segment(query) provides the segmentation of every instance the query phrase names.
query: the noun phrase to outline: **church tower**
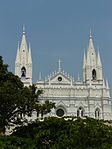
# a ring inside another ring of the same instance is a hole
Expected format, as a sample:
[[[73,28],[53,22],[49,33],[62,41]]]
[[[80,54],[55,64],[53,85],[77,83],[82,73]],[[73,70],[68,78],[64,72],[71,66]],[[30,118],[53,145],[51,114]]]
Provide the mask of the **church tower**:
[[[87,51],[87,55],[86,56],[84,52],[84,56],[83,69],[83,81],[87,83],[93,82],[98,83],[103,83],[102,67],[102,66],[100,57],[99,50],[97,55],[94,47],[92,36],[90,31],[89,43],[89,46]]]
[[[22,79],[20,80],[25,84],[23,85],[28,86],[32,84],[32,60],[31,53],[31,49],[30,45],[28,46],[26,39],[26,37],[25,28],[23,27],[22,39],[21,44],[18,44],[16,59],[15,64],[15,75],[20,76],[18,77]]]

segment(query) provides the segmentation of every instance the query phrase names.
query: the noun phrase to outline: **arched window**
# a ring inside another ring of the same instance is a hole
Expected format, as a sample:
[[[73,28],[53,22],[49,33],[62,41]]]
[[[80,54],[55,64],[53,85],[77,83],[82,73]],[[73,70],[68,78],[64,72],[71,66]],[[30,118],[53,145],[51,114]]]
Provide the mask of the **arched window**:
[[[77,110],[77,116],[82,117],[84,116],[84,109],[82,107],[78,107],[80,108]]]
[[[95,113],[95,118],[100,118],[100,109],[98,108],[96,108]]]
[[[95,80],[96,80],[96,70],[94,68],[92,71],[92,79]]]
[[[27,68],[23,67],[21,69],[21,77],[24,78],[26,77],[26,69]]]

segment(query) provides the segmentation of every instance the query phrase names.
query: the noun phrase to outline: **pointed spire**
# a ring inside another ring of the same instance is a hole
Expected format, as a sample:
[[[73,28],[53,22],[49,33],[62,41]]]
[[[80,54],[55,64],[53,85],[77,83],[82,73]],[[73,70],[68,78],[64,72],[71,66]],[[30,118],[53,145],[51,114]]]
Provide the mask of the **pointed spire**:
[[[88,66],[93,65],[91,66],[96,65],[97,60],[96,62],[97,59],[96,58],[96,54],[94,46],[92,37],[91,32],[90,30],[89,46],[88,45],[87,58],[87,65],[90,65]]]
[[[90,38],[92,38],[92,34],[91,29],[90,27]]]
[[[25,34],[25,25],[23,25],[23,34]]]
[[[90,55],[88,51],[87,54],[87,60],[86,64],[89,65],[90,65]]]
[[[43,80],[42,79],[42,73],[40,71],[39,76],[39,81]]]
[[[26,39],[25,26],[23,24],[23,32],[22,39],[20,47],[20,51],[23,52],[29,51],[28,50],[28,48]]]
[[[89,41],[89,49],[88,47],[89,50],[94,49],[94,44],[93,43],[91,30],[90,28],[90,32]]]
[[[78,72],[78,81],[80,81],[80,76]]]
[[[20,62],[20,51],[19,47],[19,43],[18,41],[17,52],[16,59],[16,63],[19,62]]]
[[[97,64],[98,66],[102,66],[100,56],[99,50],[98,49],[97,60]]]
[[[106,85],[107,89],[109,89],[108,80],[106,80]]]
[[[87,67],[86,66],[86,56],[84,51],[84,55],[83,64],[83,68]]]
[[[29,48],[28,59],[28,63],[32,63],[32,59],[31,52],[31,46],[29,42]]]

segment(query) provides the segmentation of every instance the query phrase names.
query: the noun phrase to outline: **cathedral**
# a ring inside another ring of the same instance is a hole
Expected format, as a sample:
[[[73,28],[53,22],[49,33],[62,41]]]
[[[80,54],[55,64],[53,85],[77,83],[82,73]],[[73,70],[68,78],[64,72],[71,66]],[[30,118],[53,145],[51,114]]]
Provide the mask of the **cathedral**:
[[[108,120],[112,119],[112,101],[110,95],[110,90],[108,85],[108,81],[105,81],[102,71],[102,65],[100,57],[99,51],[96,53],[91,33],[90,33],[88,49],[86,55],[84,52],[83,69],[83,78],[81,81],[80,79],[76,80],[71,76],[64,72],[61,67],[61,60],[59,60],[57,70],[51,74],[45,79],[43,80],[40,74],[40,77],[38,81],[34,83],[36,86],[38,90],[43,90],[43,94],[39,97],[43,103],[46,100],[48,100],[56,103],[56,108],[51,111],[48,115],[51,116],[56,116],[60,117],[65,116],[81,116],[79,117],[88,116],[94,118]],[[18,75],[21,79],[21,80],[24,84],[26,86],[32,85],[32,61],[31,50],[30,45],[27,44],[26,37],[25,29],[23,29],[22,40],[20,44],[18,44],[16,60],[15,61],[15,75]]]

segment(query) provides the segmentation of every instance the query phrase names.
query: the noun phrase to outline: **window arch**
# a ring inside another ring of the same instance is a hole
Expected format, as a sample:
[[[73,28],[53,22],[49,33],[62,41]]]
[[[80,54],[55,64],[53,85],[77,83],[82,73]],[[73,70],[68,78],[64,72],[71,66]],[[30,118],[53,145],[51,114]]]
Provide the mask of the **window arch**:
[[[94,68],[92,71],[92,79],[95,80],[96,80],[96,70]]]
[[[23,67],[21,69],[21,77],[24,78],[26,77],[26,69],[27,68]]]
[[[100,109],[98,108],[96,108],[95,113],[95,118],[100,118]]]
[[[77,116],[79,117],[83,117],[84,115],[84,109],[81,107],[79,107],[77,111]]]

